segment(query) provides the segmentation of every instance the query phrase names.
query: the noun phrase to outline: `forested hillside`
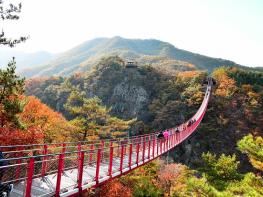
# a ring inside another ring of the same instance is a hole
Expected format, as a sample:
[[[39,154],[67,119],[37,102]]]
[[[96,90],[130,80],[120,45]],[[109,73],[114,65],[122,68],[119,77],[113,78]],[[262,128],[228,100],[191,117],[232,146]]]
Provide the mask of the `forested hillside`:
[[[52,108],[64,114],[68,119],[72,117],[65,108],[65,104],[72,90],[79,92],[89,98],[96,96],[102,99],[102,103],[111,108],[110,114],[123,119],[127,119],[138,118],[130,131],[132,135],[151,132],[154,130],[169,128],[186,120],[196,111],[200,104],[204,95],[201,83],[206,73],[199,71],[189,71],[177,73],[172,72],[165,72],[161,69],[149,66],[140,66],[137,68],[126,68],[123,63],[122,59],[116,56],[102,59],[91,72],[78,74],[65,78],[60,77],[46,78],[39,78],[28,80],[27,85],[27,94],[36,96]],[[251,72],[236,68],[226,67],[220,67],[211,74],[218,82],[213,91],[213,95],[211,99],[206,117],[198,130],[198,132],[172,154],[172,159],[178,162],[183,162],[189,166],[196,167],[200,165],[200,159],[203,152],[210,151],[214,153],[236,154],[241,161],[241,168],[243,171],[252,170],[246,157],[236,150],[236,145],[237,141],[247,134],[262,135],[263,120],[262,101],[263,87],[262,89],[263,74],[259,72]]]

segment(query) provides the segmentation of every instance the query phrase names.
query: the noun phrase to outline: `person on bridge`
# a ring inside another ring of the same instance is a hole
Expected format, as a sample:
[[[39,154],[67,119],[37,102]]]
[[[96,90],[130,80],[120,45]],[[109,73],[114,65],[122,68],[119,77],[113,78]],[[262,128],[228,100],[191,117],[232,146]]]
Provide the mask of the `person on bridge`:
[[[166,130],[163,132],[164,138],[164,144],[165,142],[164,146],[168,147],[168,144],[169,132],[170,131]]]
[[[189,127],[193,124],[193,120],[189,120],[188,125],[187,123],[187,127]]]
[[[164,135],[162,131],[158,133],[157,136],[158,139],[164,139]]]
[[[169,135],[169,134],[168,130],[165,130],[163,134],[166,141],[167,139],[168,141]]]
[[[208,84],[208,79],[206,78],[205,77],[202,81],[202,85]]]
[[[213,77],[212,79],[212,84],[215,85],[216,85],[216,81]]]
[[[6,162],[3,154],[1,150],[0,152],[0,184],[1,186],[3,175],[4,177],[5,168],[2,167],[7,165],[7,160]]]

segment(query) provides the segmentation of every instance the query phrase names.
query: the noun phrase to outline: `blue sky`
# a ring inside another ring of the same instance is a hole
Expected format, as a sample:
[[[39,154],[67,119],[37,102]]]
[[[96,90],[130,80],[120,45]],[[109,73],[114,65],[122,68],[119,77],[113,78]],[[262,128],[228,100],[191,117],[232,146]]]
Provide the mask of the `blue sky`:
[[[87,40],[99,37],[107,37],[120,36],[128,38],[154,38],[169,42],[179,48],[214,57],[218,57],[232,60],[238,63],[249,66],[263,66],[263,61],[261,57],[263,53],[263,0],[128,0],[95,0],[91,1],[83,0],[66,1],[60,0],[23,0],[23,8],[20,20],[15,22],[2,23],[4,30],[12,36],[25,35],[30,35],[30,39],[24,44],[19,45],[15,50],[30,52],[44,50],[56,53],[65,51]]]

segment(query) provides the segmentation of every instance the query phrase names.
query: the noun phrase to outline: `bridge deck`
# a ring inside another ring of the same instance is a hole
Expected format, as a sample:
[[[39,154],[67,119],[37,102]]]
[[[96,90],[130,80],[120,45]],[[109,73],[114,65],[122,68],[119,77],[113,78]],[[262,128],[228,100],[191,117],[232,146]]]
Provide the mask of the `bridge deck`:
[[[54,194],[56,188],[57,174],[54,174],[34,179],[32,185],[32,191],[31,196],[49,196]],[[62,188],[61,193],[73,190],[77,188],[78,178],[78,170],[79,169],[75,168],[70,170],[65,170],[62,175],[61,188]],[[120,158],[114,158],[113,160],[112,173],[112,177],[108,176],[109,167],[109,163],[104,161],[100,163],[100,172],[99,183],[119,175],[121,174],[120,169]],[[150,149],[149,160],[148,157],[148,151],[145,152],[145,159],[143,163],[142,156],[142,151],[139,152],[139,162],[137,166],[136,161],[137,154],[135,153],[132,154],[132,164],[130,169],[129,164],[129,156],[125,154],[123,161],[123,168],[122,173],[129,171],[146,162],[153,159],[152,152],[153,148]],[[90,187],[96,185],[96,181],[94,180],[96,173],[96,164],[94,165],[85,165],[83,169],[83,176],[82,185],[85,187]],[[14,185],[14,189],[9,197],[14,197],[23,196],[23,191],[25,187],[25,183],[24,181]],[[157,155],[157,150],[157,146],[155,146],[155,155]],[[158,155],[160,155],[163,153],[159,153]]]

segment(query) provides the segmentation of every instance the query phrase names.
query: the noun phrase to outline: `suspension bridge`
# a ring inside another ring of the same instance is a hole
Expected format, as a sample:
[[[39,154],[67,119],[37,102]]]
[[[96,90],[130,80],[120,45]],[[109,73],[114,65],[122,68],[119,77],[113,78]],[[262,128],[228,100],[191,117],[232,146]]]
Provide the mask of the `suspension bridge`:
[[[167,129],[169,132],[169,137],[165,139],[157,139],[157,133],[153,133],[126,138],[66,143],[38,144],[7,146],[0,146],[0,149],[3,153],[5,166],[0,166],[1,180],[1,185],[8,185],[13,184],[13,188],[9,195],[12,197],[31,197],[35,196],[39,197],[60,196],[77,196],[86,190],[92,187],[96,187],[112,179],[127,173],[155,159],[164,154],[178,145],[188,138],[196,129],[205,115],[211,92],[212,82],[211,77],[207,82],[206,92],[201,105],[197,111],[190,120],[194,120],[191,125],[186,122],[173,128]]]

